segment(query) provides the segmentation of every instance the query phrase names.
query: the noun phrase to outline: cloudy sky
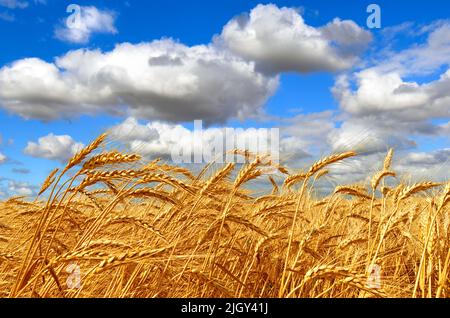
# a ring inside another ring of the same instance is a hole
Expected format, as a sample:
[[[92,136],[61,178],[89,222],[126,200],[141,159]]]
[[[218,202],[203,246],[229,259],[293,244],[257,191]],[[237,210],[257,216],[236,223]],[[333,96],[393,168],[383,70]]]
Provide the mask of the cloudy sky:
[[[275,1],[269,2],[226,0],[211,1],[135,0],[82,1],[38,0],[0,0],[0,196],[32,195],[50,170],[58,166],[103,131],[109,130],[113,139],[127,148],[149,157],[167,156],[175,144],[192,136],[193,120],[202,120],[207,128],[204,137],[206,143],[226,127],[244,128],[243,135],[256,136],[261,128],[280,128],[281,159],[290,169],[299,168],[323,155],[346,150],[357,150],[361,156],[335,168],[329,182],[350,182],[361,179],[378,169],[385,154],[390,147],[396,148],[395,167],[408,180],[449,178],[450,139],[450,4],[444,1],[375,1],[381,8],[381,28],[369,29],[367,7],[372,1]]]

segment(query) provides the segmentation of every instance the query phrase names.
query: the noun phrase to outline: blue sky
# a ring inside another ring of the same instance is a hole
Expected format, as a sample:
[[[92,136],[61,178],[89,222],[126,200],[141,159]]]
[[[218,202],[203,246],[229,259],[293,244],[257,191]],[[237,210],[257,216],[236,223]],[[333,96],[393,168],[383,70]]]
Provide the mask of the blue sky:
[[[117,139],[133,148],[137,143],[130,137],[129,126],[140,132],[162,131],[152,123],[165,122],[170,135],[178,124],[190,127],[191,119],[204,116],[215,127],[281,127],[284,138],[282,149],[307,154],[298,161],[289,163],[295,166],[308,158],[349,147],[358,147],[367,156],[363,158],[373,166],[389,146],[395,147],[404,158],[397,168],[404,170],[408,167],[425,175],[448,178],[450,87],[449,57],[450,49],[450,4],[446,1],[255,1],[166,1],[110,0],[106,1],[0,0],[0,191],[0,195],[31,194],[50,171],[80,147],[108,128],[123,127],[128,136],[116,135]],[[139,54],[155,54],[160,51],[177,55],[171,62],[180,61],[189,67],[180,71],[175,64],[154,74],[138,73],[149,84],[120,81],[122,74],[137,74],[132,60],[117,61],[118,57],[131,60]],[[68,53],[79,49],[100,55],[107,65],[89,78],[113,77],[87,84],[85,74],[98,64],[92,56],[84,56],[82,62]],[[68,4],[78,4],[84,11],[82,30],[71,32],[66,25]],[[368,29],[366,8],[372,2],[381,7],[381,29]],[[224,75],[224,85],[230,85],[227,95],[214,95],[221,87],[200,78]],[[216,71],[190,64],[198,62],[196,54],[212,59],[218,66]],[[156,140],[138,147],[149,149],[146,154],[156,156],[164,141]],[[186,106],[172,101],[184,90],[188,96],[194,95],[192,103]],[[246,42],[246,36],[254,31],[268,41]],[[322,51],[307,53],[309,40],[314,50],[332,52],[333,61],[321,56]],[[267,24],[251,20],[250,12],[257,12]],[[212,102],[211,109],[206,104],[197,107],[196,100]],[[303,36],[304,29],[314,33],[313,39]],[[121,44],[120,54],[106,57]],[[57,73],[45,80],[54,65]],[[156,83],[160,74],[171,75]],[[68,97],[76,85],[81,90]],[[110,96],[97,95],[104,88]],[[198,91],[197,84],[207,88],[205,92]],[[138,43],[153,43],[143,49]],[[337,17],[346,23],[332,23]],[[172,76],[179,81],[171,87]],[[292,52],[283,52],[283,44]],[[64,60],[61,65],[56,62],[57,57]],[[281,29],[276,39],[270,38]],[[153,41],[164,39],[158,46]],[[86,104],[78,110],[77,103]],[[146,142],[140,133],[141,144]],[[304,23],[295,27],[299,19]],[[236,96],[226,97],[236,91]]]

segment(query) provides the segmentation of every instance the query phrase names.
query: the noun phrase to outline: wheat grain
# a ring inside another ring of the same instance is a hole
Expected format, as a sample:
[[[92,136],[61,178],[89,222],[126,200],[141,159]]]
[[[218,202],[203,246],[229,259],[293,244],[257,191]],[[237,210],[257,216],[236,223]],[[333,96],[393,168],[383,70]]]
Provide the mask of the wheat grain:
[[[404,188],[399,195],[398,201],[401,201],[406,199],[412,195],[416,193],[428,190],[435,187],[441,186],[443,184],[432,182],[420,182],[422,183],[417,183],[408,187]]]
[[[141,159],[141,156],[134,154],[124,154],[117,152],[110,152],[108,153],[104,153],[93,157],[84,163],[82,167],[82,171],[93,170],[107,165],[125,163],[130,163],[135,162]]]
[[[337,194],[344,194],[354,196],[361,198],[370,200],[371,198],[371,196],[367,194],[364,190],[357,186],[337,186],[334,193]]]
[[[59,170],[60,169],[56,168],[48,175],[41,187],[38,193],[38,196],[42,195],[51,185],[55,180],[55,176]]]
[[[307,173],[307,176],[310,177],[325,167],[332,164],[357,155],[355,152],[344,152],[346,153],[337,154],[326,157],[312,165]]]
[[[379,184],[383,178],[390,176],[392,177],[396,177],[396,173],[391,171],[384,170],[375,174],[371,182],[371,186],[374,192],[377,188],[378,188]]]
[[[75,166],[82,162],[86,157],[101,145],[104,141],[107,135],[106,133],[102,134],[98,137],[90,144],[86,147],[81,150],[72,157],[64,169],[63,174],[70,169]]]
[[[210,179],[203,176],[213,165],[207,164],[195,178],[188,168],[164,164],[158,159],[147,164],[138,156],[115,151],[93,154],[106,137],[101,137],[70,160],[68,167],[80,165],[82,169],[64,179],[49,201],[28,202],[25,197],[15,197],[0,203],[0,297],[156,297],[264,297],[448,297],[450,290],[447,278],[450,267],[450,240],[448,204],[450,200],[450,182],[437,191],[427,191],[442,185],[434,182],[423,182],[407,186],[401,176],[392,180],[391,188],[384,186],[383,178],[396,175],[392,167],[393,149],[389,150],[383,163],[383,169],[363,184],[335,185],[333,190],[322,193],[324,183],[315,182],[333,170],[327,166],[356,155],[352,152],[330,156],[297,173],[288,175],[280,188],[274,174],[261,180],[261,185],[244,187],[245,183],[262,175],[268,166],[286,174],[287,169],[275,163],[267,156],[259,156],[248,151],[232,151],[248,161],[235,176],[232,172],[236,165],[228,164],[211,173]],[[68,291],[63,283],[70,274],[66,269],[76,263],[82,274],[82,289]],[[368,269],[371,264],[380,264],[383,274],[380,289],[367,286]],[[48,188],[63,176],[56,171],[47,178]],[[34,254],[27,259],[27,242],[34,237]],[[298,182],[302,182],[300,193],[289,190]],[[121,170],[125,164],[134,164],[135,169]],[[46,215],[45,226],[38,226]],[[335,178],[329,178],[327,185],[334,183]],[[416,195],[426,190],[428,195]],[[376,195],[379,189],[383,196]]]
[[[394,150],[392,147],[388,152],[385,158],[383,165],[383,170],[385,171],[389,171],[391,167],[394,151]]]

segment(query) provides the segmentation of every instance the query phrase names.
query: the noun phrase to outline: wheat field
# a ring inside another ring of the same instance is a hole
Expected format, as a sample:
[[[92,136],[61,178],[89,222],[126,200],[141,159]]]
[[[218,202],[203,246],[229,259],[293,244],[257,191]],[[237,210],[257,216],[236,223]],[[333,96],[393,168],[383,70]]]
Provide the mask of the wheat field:
[[[15,197],[0,203],[0,297],[55,297],[59,298],[96,297],[178,298],[193,297],[299,298],[436,297],[450,297],[450,183],[425,182],[414,184],[403,184],[392,169],[393,151],[389,151],[369,184],[340,185],[327,197],[318,196],[315,187],[319,179],[326,177],[329,165],[338,164],[358,155],[353,152],[340,153],[322,159],[301,171],[289,171],[281,166],[274,167],[285,177],[283,182],[276,182],[266,171],[271,162],[249,152],[236,150],[235,154],[247,158],[247,164],[206,165],[199,174],[182,167],[172,166],[159,160],[147,162],[138,155],[104,149],[106,135],[102,135],[73,157],[64,169],[53,171],[43,183],[38,197],[34,199]],[[257,180],[268,184],[272,190],[265,194],[255,195],[248,185]]]

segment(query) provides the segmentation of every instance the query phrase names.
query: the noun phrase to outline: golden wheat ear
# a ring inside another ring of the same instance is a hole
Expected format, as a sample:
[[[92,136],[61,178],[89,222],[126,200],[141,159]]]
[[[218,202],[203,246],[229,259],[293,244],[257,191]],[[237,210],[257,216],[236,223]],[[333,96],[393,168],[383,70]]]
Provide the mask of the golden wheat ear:
[[[220,170],[207,181],[204,185],[200,191],[200,196],[204,194],[206,192],[216,184],[227,177],[233,170],[236,164],[232,163],[228,163],[225,167]]]
[[[63,173],[64,173],[80,163],[91,153],[96,149],[103,143],[107,136],[106,132],[102,134],[98,137],[90,144],[86,147],[73,156],[69,161],[66,167],[64,168]]]
[[[392,177],[396,177],[396,173],[391,171],[384,170],[379,172],[374,175],[371,181],[371,186],[373,191],[376,191],[382,179],[388,177],[388,176]]]
[[[301,172],[289,175],[280,188],[276,176],[264,176],[267,187],[261,192],[259,186],[243,188],[244,183],[263,174],[268,162],[248,152],[235,151],[250,160],[234,176],[235,164],[231,163],[212,171],[212,163],[207,164],[195,178],[188,169],[155,161],[145,164],[139,156],[111,150],[98,154],[98,148],[105,138],[101,137],[73,157],[65,169],[80,165],[81,170],[56,190],[56,185],[63,176],[60,169],[52,171],[41,187],[40,194],[53,188],[54,193],[47,202],[26,202],[24,197],[16,197],[0,203],[0,297],[74,297],[117,298],[130,297],[151,298],[163,296],[173,298],[199,297],[216,298],[228,297],[263,298],[286,297],[306,298],[341,297],[449,297],[450,245],[450,183],[425,182],[413,184],[399,183],[391,188],[385,186],[383,178],[395,175],[392,168],[393,149],[388,152],[381,171],[364,179],[368,184],[334,185],[335,191],[326,196],[321,195],[317,180],[333,170],[327,166],[353,156],[353,152],[333,155],[322,159]],[[79,272],[81,289],[72,289],[68,284]],[[301,181],[303,185],[300,193],[292,192],[289,187]],[[204,177],[205,171],[212,172],[209,178]],[[370,268],[379,266],[379,273]],[[374,195],[380,190],[382,197]],[[378,279],[379,285],[370,283]]]
[[[38,192],[38,196],[42,195],[53,183],[55,180],[55,175],[58,173],[59,169],[57,168],[58,169],[54,169],[47,177],[41,187],[40,191]]]
[[[325,167],[332,164],[343,160],[352,157],[357,156],[356,152],[349,151],[351,152],[348,152],[332,155],[324,158],[319,161],[318,161],[311,166],[307,174],[308,177],[310,177]]]
[[[422,183],[417,183],[403,189],[403,190],[400,194],[398,200],[399,202],[406,199],[416,193],[428,190],[435,187],[442,186],[442,183],[428,182],[420,182]]]
[[[356,186],[338,186],[335,190],[334,194],[342,194],[354,196],[365,199],[371,200],[372,197],[366,193],[365,189],[360,188],[362,187]]]
[[[383,165],[383,170],[387,171],[390,170],[394,153],[394,149],[392,147],[388,152],[385,158]]]
[[[287,177],[284,182],[283,185],[289,188],[290,187],[291,187],[298,182],[306,179],[307,178],[307,174],[303,173],[299,173],[299,174],[292,175]]]
[[[137,161],[141,159],[141,156],[136,154],[124,154],[117,152],[109,152],[107,153],[101,154],[93,157],[84,163],[82,167],[82,171],[86,171],[96,169],[108,165],[128,163],[132,163]]]

